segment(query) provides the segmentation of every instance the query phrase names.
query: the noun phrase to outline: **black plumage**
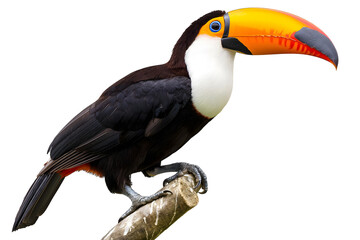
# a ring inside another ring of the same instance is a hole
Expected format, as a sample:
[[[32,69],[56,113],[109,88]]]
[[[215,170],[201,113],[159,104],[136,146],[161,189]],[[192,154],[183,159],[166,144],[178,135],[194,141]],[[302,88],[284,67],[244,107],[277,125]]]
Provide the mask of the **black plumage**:
[[[53,173],[49,174],[45,174],[38,176],[34,182],[25,196],[22,204],[17,214],[13,227],[13,231],[31,225],[35,223],[39,216],[43,214],[52,199],[52,198],[60,186],[64,179],[59,173]]]
[[[105,177],[106,185],[111,192],[118,193],[123,193],[125,185],[131,185],[130,174],[141,171],[147,176],[146,170],[160,166],[160,162],[183,146],[188,140],[196,134],[211,120],[198,113],[191,102],[191,82],[184,58],[187,49],[195,39],[201,27],[212,18],[224,15],[224,11],[214,11],[193,22],[190,27],[186,29],[174,47],[170,60],[165,64],[149,67],[133,72],[106,89],[97,101],[86,108],[71,120],[59,133],[50,145],[48,150],[51,159],[40,172],[37,178],[25,197],[15,220],[13,231],[33,224],[39,216],[44,212],[62,181],[64,177],[76,170],[85,170]],[[41,209],[41,211],[29,211],[32,209]]]
[[[170,153],[168,148],[160,149],[162,145],[157,149],[164,153],[162,158],[155,157],[148,151],[159,144],[157,135],[164,131],[168,138],[172,138],[171,129],[173,124],[180,131],[177,135],[191,136],[197,132],[188,129],[185,121],[180,122],[173,120],[179,117],[181,111],[193,108],[191,102],[191,86],[190,79],[186,77],[175,77],[167,79],[143,81],[135,83],[120,91],[114,91],[109,94],[105,94],[97,101],[88,107],[77,116],[56,136],[49,149],[52,159],[39,174],[57,172],[90,163],[91,168],[100,173],[107,179],[109,175],[117,174],[116,167],[121,172],[126,171],[126,174],[116,178],[117,189],[113,186],[109,187],[112,192],[121,192],[124,183],[130,184],[129,174],[155,166],[163,159],[179,148],[185,143],[183,138],[174,137],[178,143],[174,143],[175,148],[171,148]],[[133,148],[134,153],[144,151],[141,156],[132,156],[136,153],[129,154]],[[209,120],[203,118],[204,124]],[[126,162],[126,165],[121,164],[117,162]],[[199,115],[194,110],[193,115]]]

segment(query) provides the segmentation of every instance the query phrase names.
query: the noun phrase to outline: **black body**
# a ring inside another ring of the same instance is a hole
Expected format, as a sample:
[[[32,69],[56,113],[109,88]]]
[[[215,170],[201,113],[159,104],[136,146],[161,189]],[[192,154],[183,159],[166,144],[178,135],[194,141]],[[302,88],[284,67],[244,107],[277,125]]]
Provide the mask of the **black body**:
[[[212,18],[224,15],[224,11],[214,11],[202,17],[193,23],[187,28],[174,47],[172,56],[166,64],[149,67],[131,73],[108,88],[95,103],[86,108],[67,124],[59,133],[50,145],[49,150],[51,159],[40,172],[24,199],[15,220],[13,231],[33,224],[46,209],[65,176],[76,170],[87,170],[105,178],[108,189],[115,193],[122,193],[125,185],[131,185],[130,175],[136,172],[143,171],[159,166],[161,161],[176,151],[203,128],[211,119],[205,117],[196,111],[191,100],[191,83],[184,59],[185,52],[195,39],[201,27]]]

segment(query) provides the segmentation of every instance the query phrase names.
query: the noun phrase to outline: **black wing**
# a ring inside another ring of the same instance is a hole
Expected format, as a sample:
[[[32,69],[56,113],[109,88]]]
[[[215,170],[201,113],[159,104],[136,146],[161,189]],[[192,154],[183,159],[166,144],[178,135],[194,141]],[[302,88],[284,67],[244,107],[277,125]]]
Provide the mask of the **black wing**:
[[[145,137],[149,137],[156,134],[164,128],[176,117],[178,113],[191,100],[191,83],[189,78],[185,77],[175,77],[167,79],[142,81],[133,84],[120,91],[114,91],[108,95],[104,95],[98,99],[95,103],[86,108],[71,120],[59,133],[50,145],[49,150],[51,159],[39,174],[47,172],[56,172],[61,170],[73,168],[105,157],[112,150],[122,145],[131,143]]]

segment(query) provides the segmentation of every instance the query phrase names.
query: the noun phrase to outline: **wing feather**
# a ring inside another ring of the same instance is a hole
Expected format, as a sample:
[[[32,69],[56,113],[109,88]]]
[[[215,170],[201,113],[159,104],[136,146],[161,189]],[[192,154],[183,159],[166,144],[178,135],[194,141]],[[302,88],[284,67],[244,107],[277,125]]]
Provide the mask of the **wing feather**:
[[[120,91],[113,91],[109,94],[101,96],[95,103],[87,107],[70,121],[59,133],[54,139],[49,148],[51,159],[45,166],[39,174],[40,175],[47,172],[55,172],[76,167],[87,163],[105,158],[115,150],[127,144],[130,144],[143,138],[153,136],[167,127],[177,115],[179,111],[189,103],[191,98],[191,88],[190,79],[185,77],[175,77],[168,79],[141,81],[128,86]]]

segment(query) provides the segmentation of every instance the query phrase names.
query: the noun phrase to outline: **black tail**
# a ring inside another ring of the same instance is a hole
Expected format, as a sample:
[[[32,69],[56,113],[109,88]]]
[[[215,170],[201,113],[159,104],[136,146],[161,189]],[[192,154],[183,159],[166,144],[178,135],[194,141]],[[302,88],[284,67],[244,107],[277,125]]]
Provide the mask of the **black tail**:
[[[60,186],[64,178],[60,174],[56,173],[47,173],[37,177],[27,193],[17,214],[13,227],[12,231],[32,225],[37,221],[38,217],[44,213],[50,202]]]

